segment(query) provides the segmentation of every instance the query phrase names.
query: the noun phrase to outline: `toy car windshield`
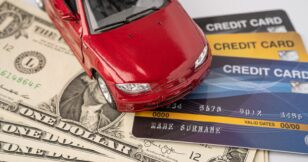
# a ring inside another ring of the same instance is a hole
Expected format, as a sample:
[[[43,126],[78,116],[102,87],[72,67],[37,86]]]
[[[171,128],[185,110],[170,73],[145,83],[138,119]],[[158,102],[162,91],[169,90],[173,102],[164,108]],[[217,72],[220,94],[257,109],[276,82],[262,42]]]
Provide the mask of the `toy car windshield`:
[[[115,28],[135,20],[145,16],[159,9],[166,4],[168,0],[116,0],[85,0],[85,7],[90,29],[92,33],[96,33]]]

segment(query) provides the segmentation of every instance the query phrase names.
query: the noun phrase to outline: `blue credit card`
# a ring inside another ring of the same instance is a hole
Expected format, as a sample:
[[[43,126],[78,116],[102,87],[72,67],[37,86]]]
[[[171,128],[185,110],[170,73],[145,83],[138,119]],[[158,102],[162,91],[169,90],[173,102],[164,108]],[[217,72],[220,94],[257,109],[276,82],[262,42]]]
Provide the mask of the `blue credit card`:
[[[136,113],[133,128],[133,135],[137,137],[144,138],[189,142],[224,145],[251,148],[299,153],[308,153],[308,64],[305,63],[253,59],[226,57],[219,57],[214,57],[211,72],[206,80],[193,92],[184,99],[167,107],[152,111]]]

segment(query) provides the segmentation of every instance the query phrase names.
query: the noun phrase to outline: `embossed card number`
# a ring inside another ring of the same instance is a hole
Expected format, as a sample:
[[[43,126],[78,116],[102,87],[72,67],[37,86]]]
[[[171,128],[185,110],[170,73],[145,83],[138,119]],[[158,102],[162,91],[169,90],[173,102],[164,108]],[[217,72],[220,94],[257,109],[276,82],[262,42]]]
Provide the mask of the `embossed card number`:
[[[169,118],[170,114],[169,113],[161,112],[153,112],[152,115],[154,118]]]

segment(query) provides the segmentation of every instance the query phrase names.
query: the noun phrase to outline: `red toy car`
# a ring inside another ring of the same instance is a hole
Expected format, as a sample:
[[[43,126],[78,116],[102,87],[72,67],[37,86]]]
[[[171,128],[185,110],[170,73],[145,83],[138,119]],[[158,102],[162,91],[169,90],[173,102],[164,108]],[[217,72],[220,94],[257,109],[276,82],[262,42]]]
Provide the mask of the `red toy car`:
[[[212,57],[206,41],[202,32],[188,15],[177,0],[37,0],[39,5],[45,9],[56,26],[78,59],[88,75],[97,79],[103,95],[109,104],[120,111],[136,111],[149,110],[169,104],[178,100],[193,90],[200,82],[208,71],[211,63]]]

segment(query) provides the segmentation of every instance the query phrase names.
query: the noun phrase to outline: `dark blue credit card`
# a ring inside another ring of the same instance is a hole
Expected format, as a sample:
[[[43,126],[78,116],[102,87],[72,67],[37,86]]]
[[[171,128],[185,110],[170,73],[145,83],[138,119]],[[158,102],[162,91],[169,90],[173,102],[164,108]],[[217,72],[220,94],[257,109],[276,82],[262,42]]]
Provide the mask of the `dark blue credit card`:
[[[153,111],[136,113],[133,128],[133,135],[140,138],[145,138],[186,142],[202,143],[271,150],[299,153],[308,153],[308,63],[303,63],[242,58],[222,57],[215,56],[213,60],[212,70],[207,79],[193,92],[182,100],[166,107]]]

